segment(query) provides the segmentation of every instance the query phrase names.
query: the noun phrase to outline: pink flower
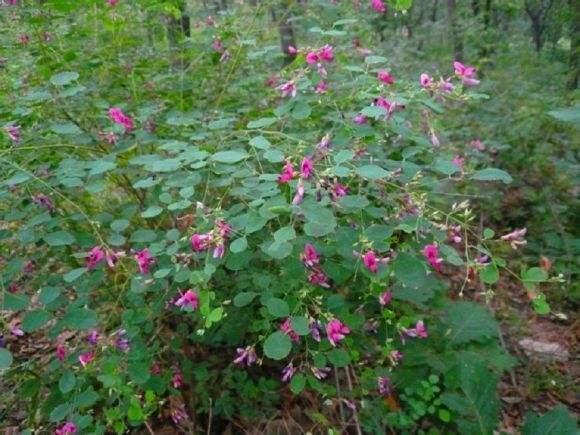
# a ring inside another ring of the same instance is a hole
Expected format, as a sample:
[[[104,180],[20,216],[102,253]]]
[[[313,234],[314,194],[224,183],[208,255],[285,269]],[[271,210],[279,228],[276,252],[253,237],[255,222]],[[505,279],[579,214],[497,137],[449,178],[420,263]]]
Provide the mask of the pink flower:
[[[463,171],[464,166],[465,162],[465,158],[462,157],[458,155],[457,155],[453,158],[452,163],[456,166],[462,171]]]
[[[295,97],[297,93],[297,89],[294,80],[291,80],[277,87],[277,89],[281,91],[282,97],[286,97],[288,96]]]
[[[439,89],[441,92],[448,93],[452,93],[455,88],[449,77],[447,80],[445,80],[441,79],[439,83]]]
[[[360,125],[366,124],[368,120],[366,116],[362,114],[357,114],[353,119],[354,123]]]
[[[338,183],[335,183],[332,187],[332,193],[334,200],[338,200],[338,199],[347,195],[348,191],[347,187],[342,184]]]
[[[287,183],[293,179],[295,175],[294,168],[291,162],[290,161],[286,161],[286,163],[283,168],[282,172],[279,176],[278,179],[278,183],[282,184],[286,184]]]
[[[303,180],[299,179],[297,186],[297,191],[292,201],[292,205],[297,205],[301,204],[304,198],[305,193],[305,189]]]
[[[422,251],[423,254],[431,266],[437,271],[441,271],[441,264],[443,261],[443,259],[439,257],[439,247],[435,244],[429,244],[424,247]]]
[[[432,129],[430,139],[431,143],[434,147],[438,147],[440,146],[440,142],[438,137]]]
[[[350,329],[339,320],[337,319],[332,319],[327,325],[326,330],[327,336],[332,346],[335,346],[342,340],[351,332]]]
[[[141,274],[147,274],[151,266],[155,263],[155,259],[150,252],[149,249],[145,248],[134,255],[134,257],[138,265],[139,270]]]
[[[280,325],[279,329],[285,334],[289,336],[291,340],[295,342],[299,342],[299,337],[293,329],[292,327],[290,318],[286,318]]]
[[[287,52],[292,55],[294,55],[298,54],[299,50],[295,47],[291,45],[289,45],[287,49]]]
[[[416,338],[427,338],[428,336],[428,332],[422,320],[418,320],[415,327],[416,328],[406,329],[403,331],[406,336]]]
[[[12,326],[10,330],[11,334],[16,337],[21,337],[25,335],[24,331],[22,330],[20,326]]]
[[[387,377],[381,376],[377,378],[377,382],[379,394],[383,395],[384,396],[389,395],[391,391],[391,382],[389,378]]]
[[[223,258],[225,254],[225,244],[222,242],[215,244],[214,249],[212,255],[213,258]]]
[[[52,200],[47,196],[43,194],[37,194],[32,197],[33,202],[41,207],[45,208],[46,209],[50,212],[54,212],[55,210],[55,206]]]
[[[195,310],[198,306],[199,302],[199,298],[197,293],[191,290],[187,290],[184,294],[173,303],[182,309],[187,309],[191,311]]]
[[[82,354],[78,357],[79,361],[84,368],[86,366],[93,361],[95,357],[94,352],[90,351]]]
[[[87,269],[94,269],[101,262],[105,260],[106,254],[104,250],[100,246],[95,246],[90,250],[88,255],[86,258],[86,265]]]
[[[215,227],[220,237],[227,239],[229,238],[231,234],[233,229],[231,225],[223,219],[217,219],[215,222]]]
[[[305,246],[303,254],[301,256],[302,261],[306,267],[312,267],[319,264],[320,258],[319,254],[316,249],[312,244],[308,243]]]
[[[433,84],[433,78],[428,75],[429,74],[423,73],[422,73],[420,77],[420,83],[423,88],[430,88]]]
[[[307,63],[311,65],[318,63],[320,60],[319,56],[316,52],[312,51],[311,51],[307,53],[305,58]]]
[[[61,344],[58,344],[55,351],[56,355],[56,358],[61,362],[65,360],[67,352],[67,350],[65,346]]]
[[[399,362],[403,359],[404,356],[403,353],[397,350],[392,350],[394,351],[391,351],[389,356],[392,362],[395,364]]]
[[[328,276],[321,270],[317,268],[314,268],[310,273],[308,277],[308,282],[312,284],[320,286],[324,288],[328,288],[330,287],[329,280]]]
[[[477,85],[481,82],[475,78],[476,71],[475,67],[471,66],[466,66],[460,62],[456,61],[453,64],[455,70],[455,74],[462,79],[463,84],[467,86],[473,86]]]
[[[479,139],[475,139],[470,142],[471,146],[476,150],[481,152],[484,151],[485,151],[486,147],[484,143],[480,140]]]
[[[124,114],[122,110],[118,108],[114,107],[109,109],[109,116],[111,120],[117,124],[121,125],[125,128],[125,132],[128,132],[134,129],[134,123],[133,119]]]
[[[183,385],[183,377],[181,372],[178,367],[174,367],[173,372],[172,378],[171,383],[172,381],[172,386],[177,389],[181,388]]]
[[[449,237],[453,243],[461,243],[462,239],[461,232],[461,226],[459,225],[454,225],[449,228]]]
[[[211,234],[201,234],[195,233],[197,234],[193,234],[190,240],[193,251],[200,252],[205,251],[211,243]]]
[[[517,250],[519,246],[527,245],[527,241],[524,238],[527,232],[526,227],[521,229],[517,229],[505,235],[501,236],[501,240],[510,242],[510,245],[512,248]]]
[[[304,179],[309,179],[313,172],[314,166],[313,160],[310,157],[306,156],[302,161],[300,168],[300,176]]]
[[[212,44],[212,48],[215,49],[213,50],[220,53],[223,52],[224,48],[223,44],[220,38],[219,37],[215,37]]]
[[[107,0],[107,4],[112,7],[115,7],[117,4],[119,0]]]
[[[321,48],[320,49],[318,54],[319,54],[320,59],[326,62],[332,62],[334,59],[333,47],[327,44]]]
[[[374,251],[370,250],[369,249],[362,257],[363,263],[366,268],[373,273],[377,273],[379,264],[379,260]]]
[[[326,379],[331,370],[329,367],[323,367],[319,368],[315,367],[311,367],[311,370],[313,374],[317,379],[321,380]]]
[[[257,355],[253,346],[248,346],[244,348],[236,348],[237,356],[233,361],[235,365],[236,364],[247,367],[249,367],[255,363],[257,359]]]
[[[15,143],[19,143],[21,140],[21,131],[20,126],[16,125],[5,126],[5,130],[7,134],[11,141]]]
[[[376,106],[381,107],[387,111],[387,113],[390,113],[394,108],[394,104],[387,100],[386,98],[382,97],[378,97],[374,102],[375,107]]]
[[[330,138],[330,134],[325,134],[317,145],[317,149],[325,150],[330,148],[330,144],[331,140]]]
[[[384,307],[391,303],[392,297],[392,293],[389,291],[384,291],[379,297],[379,301],[380,305]]]
[[[324,94],[328,91],[329,87],[327,83],[325,81],[321,80],[316,86],[315,89],[315,93],[320,94]]]
[[[320,342],[321,341],[320,328],[321,325],[319,321],[313,320],[310,323],[309,327],[311,336],[316,342]]]
[[[71,422],[67,422],[65,423],[55,430],[55,435],[61,435],[76,434],[77,430],[76,425]]]
[[[383,83],[386,84],[390,85],[394,84],[395,81],[393,76],[388,72],[384,70],[380,70],[377,75],[378,80]]]
[[[387,11],[387,7],[386,6],[383,2],[382,0],[371,0],[371,6],[376,12],[380,13],[384,13]]]
[[[95,345],[97,344],[100,337],[97,329],[91,329],[88,334],[87,336],[87,340],[90,345]]]

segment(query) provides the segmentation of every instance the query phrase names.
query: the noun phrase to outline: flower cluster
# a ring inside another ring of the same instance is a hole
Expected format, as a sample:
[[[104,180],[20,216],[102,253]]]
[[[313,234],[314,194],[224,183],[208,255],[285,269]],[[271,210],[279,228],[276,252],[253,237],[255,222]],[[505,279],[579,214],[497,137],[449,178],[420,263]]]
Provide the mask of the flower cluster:
[[[226,243],[230,238],[232,231],[232,226],[222,219],[216,219],[214,229],[207,233],[196,233],[192,235],[190,240],[192,248],[195,252],[202,252],[207,250],[211,247],[213,247],[213,258],[224,258],[226,247]]]

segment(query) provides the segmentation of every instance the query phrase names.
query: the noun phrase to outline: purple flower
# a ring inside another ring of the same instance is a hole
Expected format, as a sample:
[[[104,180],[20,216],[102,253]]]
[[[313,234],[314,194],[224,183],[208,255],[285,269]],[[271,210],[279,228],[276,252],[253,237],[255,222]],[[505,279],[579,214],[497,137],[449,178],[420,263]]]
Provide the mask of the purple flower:
[[[335,346],[341,341],[351,332],[349,328],[338,319],[332,319],[327,325],[326,330],[327,336],[332,346]]]
[[[145,248],[134,255],[134,257],[138,265],[139,270],[141,274],[147,274],[151,266],[155,263],[155,259],[150,252],[149,249]]]
[[[428,336],[428,332],[422,320],[418,320],[415,327],[416,328],[404,329],[403,332],[407,337],[418,338],[427,338]]]
[[[368,121],[367,117],[364,115],[360,113],[356,115],[355,116],[353,119],[354,123],[360,125],[366,124]]]
[[[15,125],[5,126],[5,130],[7,134],[11,141],[15,143],[19,143],[21,140],[21,131],[20,126]]]
[[[388,291],[384,291],[379,297],[379,302],[382,307],[386,307],[391,302],[392,298],[392,292]]]
[[[311,367],[311,370],[313,374],[317,379],[321,380],[326,379],[331,370],[329,367],[323,367],[319,368],[315,367]]]
[[[367,269],[373,273],[377,273],[378,270],[379,260],[375,252],[371,250],[369,250],[362,256],[362,260],[364,265]]]
[[[65,423],[55,430],[55,435],[60,435],[75,434],[77,433],[77,429],[75,424],[71,422],[67,422]]]
[[[186,308],[191,311],[195,310],[198,306],[199,302],[199,298],[197,293],[191,290],[187,290],[181,297],[176,300],[174,304],[182,309]]]
[[[94,246],[89,252],[86,258],[86,265],[87,269],[94,269],[102,261],[106,259],[106,254],[104,250],[98,246]]]
[[[126,352],[129,350],[130,346],[129,340],[126,336],[126,330],[122,329],[118,331],[117,331],[115,339],[115,346],[119,351]]]
[[[292,362],[290,362],[287,366],[286,365],[282,371],[282,375],[281,378],[282,382],[287,382],[291,380],[297,370],[294,367]]]
[[[433,84],[433,78],[428,75],[429,74],[423,73],[422,73],[420,77],[420,83],[423,88],[430,88]]]
[[[99,333],[97,329],[91,329],[88,334],[87,336],[87,340],[90,345],[96,345],[98,342],[100,338],[100,337]]]
[[[321,337],[320,328],[321,325],[319,321],[313,320],[312,322],[311,320],[309,327],[311,336],[315,341],[319,342],[321,341]]]
[[[320,258],[319,254],[316,249],[312,244],[308,243],[304,246],[304,251],[300,258],[306,267],[312,267],[320,263]]]
[[[524,238],[527,232],[526,227],[521,229],[517,229],[511,232],[500,237],[501,240],[510,242],[510,246],[514,249],[517,250],[519,246],[527,245],[527,241]]]
[[[61,344],[58,344],[55,351],[56,357],[60,362],[64,361],[66,357],[67,351],[65,346]]]
[[[124,126],[125,132],[129,132],[135,128],[133,119],[123,113],[123,111],[119,108],[113,107],[109,109],[109,117],[114,123]]]
[[[403,353],[397,350],[392,350],[394,351],[391,351],[389,356],[391,360],[394,364],[396,364],[402,360],[404,356]]]
[[[306,179],[310,178],[313,172],[314,168],[314,164],[311,158],[307,156],[303,158],[300,168],[300,176],[304,179]]]
[[[347,187],[339,183],[335,183],[332,187],[332,195],[334,200],[338,200],[338,199],[347,195],[348,191]]]
[[[205,251],[210,245],[212,239],[210,234],[199,234],[197,233],[192,235],[191,240],[190,238],[192,248],[194,251],[199,252]]]
[[[181,371],[176,367],[173,368],[173,373],[171,383],[172,381],[172,386],[177,389],[181,388],[183,385],[183,377]]]
[[[79,361],[83,367],[85,367],[94,360],[95,356],[94,352],[90,351],[91,352],[87,352],[83,353],[78,357]]]
[[[330,287],[329,280],[328,276],[320,269],[318,268],[313,268],[313,270],[309,273],[308,280],[309,283],[320,286],[324,288],[328,288]]]
[[[380,394],[384,396],[389,394],[391,391],[391,382],[389,378],[384,376],[381,376],[377,378],[377,380],[378,390]]]
[[[384,70],[380,70],[377,74],[377,77],[380,82],[386,84],[391,85],[395,82],[394,78],[388,71]]]
[[[276,88],[281,91],[282,97],[289,97],[287,96],[295,97],[297,93],[297,89],[294,80],[289,80],[291,81],[286,82]]]
[[[295,174],[294,168],[291,162],[290,161],[286,161],[286,162],[281,173],[278,178],[278,183],[280,184],[284,184],[288,183],[294,178]]]
[[[43,194],[37,194],[32,197],[33,202],[43,208],[47,209],[51,213],[55,211],[55,207],[54,204],[51,199],[47,196]]]
[[[297,205],[301,204],[304,198],[305,192],[305,188],[304,183],[302,179],[299,179],[297,185],[297,190],[295,195],[293,198],[292,203],[293,205]]]
[[[236,348],[237,356],[234,360],[234,363],[242,366],[249,367],[255,363],[257,359],[257,355],[253,346],[248,346],[244,348]]]

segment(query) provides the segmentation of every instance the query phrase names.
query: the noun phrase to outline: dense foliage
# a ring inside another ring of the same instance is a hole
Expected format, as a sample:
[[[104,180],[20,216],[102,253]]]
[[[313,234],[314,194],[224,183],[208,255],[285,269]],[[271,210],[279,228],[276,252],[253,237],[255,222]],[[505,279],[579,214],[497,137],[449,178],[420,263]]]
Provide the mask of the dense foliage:
[[[379,0],[363,5],[313,3],[299,18],[293,7],[267,3],[239,4],[211,13],[203,6],[165,0],[10,1],[0,8],[3,45],[10,48],[0,71],[0,165],[5,176],[0,184],[2,312],[1,387],[18,395],[12,406],[25,410],[20,429],[66,433],[122,433],[171,423],[184,431],[222,432],[228,423],[270,431],[269,424],[301,407],[316,430],[376,433],[427,430],[436,433],[492,434],[498,424],[500,405],[496,390],[499,377],[516,363],[501,344],[499,326],[487,306],[502,275],[516,276],[539,315],[551,312],[539,283],[566,281],[544,268],[512,260],[526,243],[526,223],[515,215],[511,224],[487,228],[480,219],[494,223],[493,205],[514,179],[504,168],[515,169],[508,150],[499,160],[489,154],[485,127],[472,127],[471,118],[484,117],[495,95],[475,68],[448,55],[437,67],[401,66],[375,46],[385,16],[404,24],[411,1],[399,1],[388,7]],[[291,45],[278,46],[278,28],[269,23],[278,15],[277,23],[300,22]],[[543,417],[529,417],[528,427],[539,427],[558,417],[564,427],[575,427],[563,408]],[[575,260],[568,232],[556,232],[569,255],[562,267],[570,282]],[[460,289],[451,289],[444,276],[449,270],[462,276]],[[193,18],[191,29],[181,18],[186,11]],[[25,352],[24,341],[44,350]],[[501,140],[519,141],[515,131]],[[555,215],[570,219],[568,208]],[[479,202],[479,192],[493,196]]]

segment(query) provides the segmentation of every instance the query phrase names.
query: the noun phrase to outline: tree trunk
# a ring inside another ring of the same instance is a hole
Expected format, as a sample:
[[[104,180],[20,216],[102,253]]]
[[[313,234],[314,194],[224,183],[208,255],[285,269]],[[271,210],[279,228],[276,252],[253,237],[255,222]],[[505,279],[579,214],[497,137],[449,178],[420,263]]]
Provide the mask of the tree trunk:
[[[190,18],[187,14],[185,8],[185,2],[182,2],[179,6],[180,14],[177,18],[172,16],[168,20],[168,34],[169,44],[171,48],[176,48],[178,41],[182,38],[191,36],[191,31]]]
[[[479,15],[480,9],[480,1],[478,0],[472,0],[472,11],[474,16],[475,16]]]
[[[438,6],[439,0],[434,0],[431,17],[431,21],[434,22],[438,21],[437,20],[437,18]]]
[[[571,32],[570,38],[571,42],[569,64],[569,73],[567,83],[566,85],[568,89],[573,90],[577,89],[579,80],[580,70],[580,1],[576,0],[569,0],[570,9],[572,21],[570,30]]]
[[[279,31],[280,37],[281,49],[285,56],[285,64],[290,63],[296,57],[296,53],[291,50],[290,47],[296,47],[294,32],[291,21],[289,19],[291,16],[288,10],[283,10],[279,21],[277,18],[275,8],[272,6],[271,13],[272,19],[275,24],[277,23]]]
[[[448,27],[453,47],[454,60],[461,61],[463,58],[463,43],[462,38],[460,32],[456,11],[457,7],[456,0],[447,0],[448,23]]]

